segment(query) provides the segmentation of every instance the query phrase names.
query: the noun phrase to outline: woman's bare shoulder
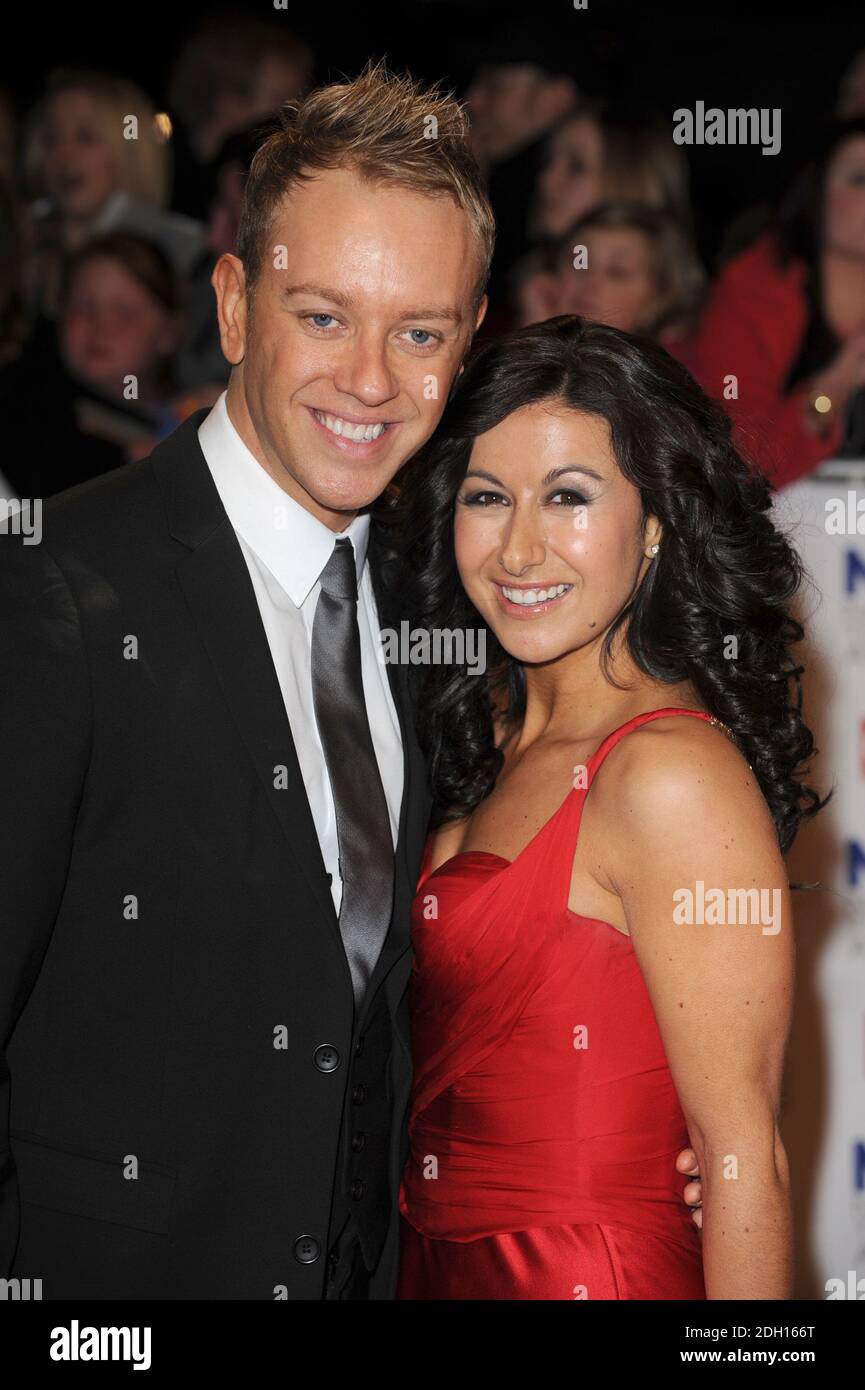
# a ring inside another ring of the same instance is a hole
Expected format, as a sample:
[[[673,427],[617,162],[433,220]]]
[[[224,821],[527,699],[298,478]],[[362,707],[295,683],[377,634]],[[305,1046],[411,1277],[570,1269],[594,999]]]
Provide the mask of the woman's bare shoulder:
[[[645,848],[686,828],[691,839],[716,834],[720,826],[736,825],[766,839],[767,845],[774,841],[774,825],[757,779],[743,752],[725,729],[704,719],[670,716],[650,722],[631,732],[611,751],[600,770],[593,795],[597,797],[599,811],[607,810],[612,830],[632,845],[636,835]]]

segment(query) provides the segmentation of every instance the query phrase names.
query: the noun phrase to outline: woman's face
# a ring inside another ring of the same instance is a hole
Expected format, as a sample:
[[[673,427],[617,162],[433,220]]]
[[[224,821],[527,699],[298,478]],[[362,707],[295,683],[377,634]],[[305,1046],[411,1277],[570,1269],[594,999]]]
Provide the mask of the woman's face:
[[[570,121],[558,130],[551,139],[546,163],[538,178],[536,193],[535,222],[537,233],[543,236],[557,237],[563,235],[578,218],[603,199],[603,145],[601,131],[592,117],[582,116]]]
[[[105,136],[98,109],[91,97],[83,90],[69,89],[57,93],[51,98],[46,111],[42,134],[44,180],[46,192],[65,218],[88,219],[96,216],[117,186],[117,175],[113,153]]]
[[[659,525],[651,518],[644,532],[639,491],[622,475],[612,450],[609,427],[605,419],[574,410],[555,400],[520,408],[475,440],[467,473],[457,495],[455,511],[455,548],[458,571],[467,595],[507,651],[521,663],[552,661],[600,639],[629,599],[650,563],[644,550],[659,537]]]
[[[658,300],[658,288],[651,246],[644,232],[629,228],[593,228],[577,238],[587,248],[584,268],[575,268],[570,258],[558,273],[560,312],[579,314],[597,322],[633,333],[645,332],[653,320]]]
[[[853,135],[840,145],[828,166],[825,182],[823,213],[823,241],[825,250],[860,258],[865,257],[865,135]]]
[[[114,258],[95,258],[83,264],[75,276],[60,324],[61,351],[68,370],[77,379],[111,396],[122,396],[124,389],[124,377],[135,375],[143,387],[149,385],[159,360],[173,350],[176,338],[174,319]]]
[[[547,160],[539,175],[535,203],[535,228],[540,236],[561,236],[577,219],[601,201],[604,188],[604,145],[597,123],[585,114],[561,127],[551,138]]]

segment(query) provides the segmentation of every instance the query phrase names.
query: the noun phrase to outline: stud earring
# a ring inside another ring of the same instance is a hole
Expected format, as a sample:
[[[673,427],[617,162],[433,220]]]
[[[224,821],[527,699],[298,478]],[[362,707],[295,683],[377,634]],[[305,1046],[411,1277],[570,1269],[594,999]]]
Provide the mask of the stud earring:
[[[655,543],[650,548],[649,554],[656,555],[659,550],[659,544]]]

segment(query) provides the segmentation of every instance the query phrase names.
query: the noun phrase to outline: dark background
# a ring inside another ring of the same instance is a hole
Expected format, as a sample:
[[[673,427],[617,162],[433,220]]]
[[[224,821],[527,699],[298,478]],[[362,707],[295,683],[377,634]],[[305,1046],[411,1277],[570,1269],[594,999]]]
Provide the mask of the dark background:
[[[272,0],[244,0],[243,9],[292,28],[310,42],[317,56],[317,81],[355,74],[369,57],[387,56],[391,64],[463,91],[486,44],[500,36],[512,20],[534,25],[567,51],[588,88],[652,100],[669,118],[677,107],[694,105],[782,107],[782,151],[775,157],[763,156],[758,148],[722,146],[689,148],[699,238],[704,254],[712,258],[723,221],[784,184],[832,107],[838,79],[852,56],[865,45],[865,7],[853,0],[812,0],[811,4],[746,3],[742,0],[590,0],[587,11],[574,11],[572,0],[527,0],[519,5],[503,0],[417,0],[393,5],[376,0],[341,3],[288,1],[287,10],[274,10]],[[6,20],[0,80],[25,113],[52,67],[66,65],[102,68],[136,79],[158,103],[163,99],[167,77],[180,44],[201,18],[222,8],[195,0],[152,0],[129,6],[64,5],[53,1],[18,7],[13,38]]]

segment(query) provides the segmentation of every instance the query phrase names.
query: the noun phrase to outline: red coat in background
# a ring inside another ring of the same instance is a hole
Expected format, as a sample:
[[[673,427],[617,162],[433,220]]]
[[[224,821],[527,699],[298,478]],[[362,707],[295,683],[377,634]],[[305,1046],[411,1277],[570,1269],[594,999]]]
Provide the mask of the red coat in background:
[[[767,233],[726,265],[713,284],[694,338],[691,370],[708,394],[721,401],[736,425],[734,437],[737,448],[761,467],[776,488],[812,473],[820,462],[832,456],[840,446],[843,430],[842,419],[836,418],[830,434],[823,438],[808,427],[803,410],[805,388],[801,384],[785,395],[782,386],[801,346],[806,328],[808,310],[804,290],[806,267],[802,261],[792,260],[782,267],[776,261],[774,236]],[[738,399],[723,399],[725,379],[734,374],[738,382]]]

